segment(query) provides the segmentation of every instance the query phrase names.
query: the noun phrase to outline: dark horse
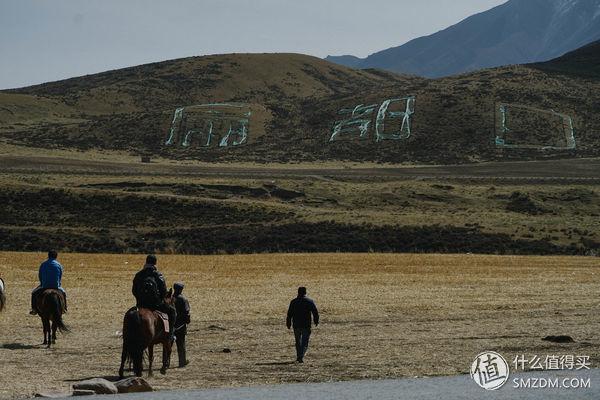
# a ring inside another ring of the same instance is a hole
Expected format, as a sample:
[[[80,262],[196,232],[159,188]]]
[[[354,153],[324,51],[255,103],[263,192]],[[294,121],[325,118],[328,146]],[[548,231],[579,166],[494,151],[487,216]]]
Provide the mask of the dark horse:
[[[47,344],[47,348],[51,348],[51,344],[56,343],[56,333],[57,329],[61,332],[68,332],[69,330],[67,326],[63,323],[62,315],[65,309],[65,300],[62,291],[58,289],[46,289],[37,296],[36,307],[43,323],[44,339],[43,344]]]
[[[161,374],[166,374],[166,370],[170,364],[170,359],[172,348],[172,343],[169,339],[169,332],[165,332],[165,326],[162,318],[158,312],[149,309],[134,307],[127,311],[124,317],[123,326],[123,344],[121,362],[119,372],[119,377],[123,378],[124,367],[127,360],[130,360],[133,364],[133,369],[137,377],[142,376],[143,368],[143,359],[144,351],[148,348],[148,375],[152,376],[153,353],[154,345],[161,344],[163,346]],[[164,301],[168,304],[173,304],[172,290],[169,290]]]
[[[4,308],[6,304],[5,288],[5,284],[1,277],[0,279],[0,310],[1,312]]]

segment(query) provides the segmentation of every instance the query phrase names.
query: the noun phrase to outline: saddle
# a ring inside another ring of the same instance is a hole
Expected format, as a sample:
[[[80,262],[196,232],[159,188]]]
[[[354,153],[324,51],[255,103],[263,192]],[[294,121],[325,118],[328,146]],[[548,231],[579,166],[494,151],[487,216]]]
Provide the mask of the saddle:
[[[146,307],[134,307],[129,310],[131,311],[136,309],[140,310],[141,309],[145,309],[150,311],[160,318],[161,322],[162,321],[165,333],[169,333],[170,331],[170,326],[168,316],[166,313],[153,309]]]
[[[166,313],[160,311],[154,310],[154,313],[158,315],[162,321],[163,323],[165,333],[169,333],[170,331],[170,326],[168,316]]]

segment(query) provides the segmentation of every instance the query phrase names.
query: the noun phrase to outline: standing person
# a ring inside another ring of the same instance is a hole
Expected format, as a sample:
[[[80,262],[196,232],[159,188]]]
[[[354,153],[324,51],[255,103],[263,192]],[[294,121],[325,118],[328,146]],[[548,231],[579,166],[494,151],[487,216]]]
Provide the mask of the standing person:
[[[189,362],[186,357],[186,353],[185,340],[187,332],[187,326],[190,322],[190,308],[188,300],[181,294],[184,288],[184,284],[181,282],[176,282],[174,286],[175,305],[177,313],[177,318],[175,326],[176,336],[176,340],[179,363],[179,367],[182,368],[189,364]]]
[[[65,313],[67,310],[67,299],[66,292],[61,283],[64,267],[57,261],[58,253],[54,250],[50,250],[48,253],[48,259],[40,265],[38,273],[39,282],[40,282],[39,286],[32,291],[31,298],[31,308],[30,315],[37,315],[38,311],[36,308],[37,297],[44,289],[58,289],[63,293]]]
[[[310,317],[313,316],[315,326],[319,325],[319,314],[314,301],[306,296],[307,292],[306,287],[299,287],[297,297],[290,302],[287,314],[286,326],[289,330],[293,326],[294,330],[295,342],[297,358],[297,362],[302,363],[305,354],[308,348],[312,322]]]
[[[165,299],[167,292],[166,283],[163,274],[159,272],[156,266],[157,262],[156,256],[152,255],[147,255],[144,267],[134,277],[132,288],[132,292],[136,300],[136,304],[138,308],[146,308],[163,312],[167,314],[169,320],[170,330],[170,340],[175,342],[175,330],[176,312],[175,307],[166,303]]]

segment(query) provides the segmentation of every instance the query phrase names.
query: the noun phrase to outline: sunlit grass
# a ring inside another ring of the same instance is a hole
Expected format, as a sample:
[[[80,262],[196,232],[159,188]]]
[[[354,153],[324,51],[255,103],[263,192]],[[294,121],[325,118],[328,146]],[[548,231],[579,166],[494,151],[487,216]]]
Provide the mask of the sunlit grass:
[[[466,373],[472,358],[481,350],[493,349],[509,355],[572,353],[590,355],[595,364],[599,361],[597,346],[581,342],[596,343],[600,325],[597,311],[600,265],[597,258],[542,257],[507,257],[458,255],[330,254],[282,254],[274,255],[208,256],[159,256],[159,266],[170,284],[182,280],[193,311],[188,343],[191,365],[184,370],[170,370],[166,377],[158,376],[150,381],[158,388],[187,388],[304,381],[316,381]],[[45,255],[37,253],[0,253],[0,274],[7,283],[8,307],[0,316],[0,398],[26,397],[36,390],[68,389],[70,379],[115,375],[118,368],[121,342],[117,336],[125,310],[134,304],[130,281],[145,259],[142,255],[60,254],[65,270],[64,285],[69,293],[69,312],[65,318],[73,333],[59,336],[55,350],[41,348],[42,334],[39,318],[27,316],[30,289],[36,285],[37,268]],[[286,308],[298,285],[305,285],[322,312],[322,325],[315,330],[306,365],[283,364],[293,360],[293,338],[284,325]],[[543,336],[555,334],[571,334],[579,344],[559,346],[540,341]],[[232,350],[231,355],[221,352],[226,347]]]

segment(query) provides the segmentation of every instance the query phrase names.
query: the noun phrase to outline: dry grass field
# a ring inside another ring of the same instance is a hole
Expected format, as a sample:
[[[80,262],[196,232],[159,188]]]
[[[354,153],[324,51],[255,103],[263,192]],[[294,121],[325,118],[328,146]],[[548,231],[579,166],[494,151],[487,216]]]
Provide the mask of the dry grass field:
[[[144,164],[133,158],[118,161],[119,154],[89,153],[89,159],[85,160],[58,153],[43,157],[20,153],[20,157],[7,155],[13,150],[0,148],[0,203],[5,206],[0,216],[0,235],[7,238],[0,243],[0,251],[37,251],[52,247],[72,252],[208,254],[282,252],[418,252],[444,253],[600,255],[600,232],[597,228],[600,211],[600,163],[597,159],[515,163],[492,163],[469,167],[451,166],[423,166],[374,168],[368,164],[357,167],[308,164],[255,166],[250,165],[206,164],[184,165],[161,162]],[[502,180],[506,176],[520,179]]]
[[[273,255],[197,256],[159,256],[159,265],[169,281],[184,280],[193,313],[188,339],[191,364],[185,369],[170,369],[165,377],[157,374],[150,382],[160,389],[250,385],[272,383],[465,374],[474,356],[480,351],[493,349],[513,358],[516,354],[539,355],[568,354],[589,355],[595,367],[600,362],[598,301],[600,265],[598,258],[554,257],[512,257],[459,255],[335,254],[281,254]],[[24,398],[39,390],[67,390],[72,381],[94,376],[115,376],[118,368],[121,342],[117,335],[124,311],[134,303],[130,291],[131,277],[143,263],[142,255],[60,254],[60,260],[66,268],[64,284],[69,293],[69,312],[65,318],[73,333],[59,336],[55,349],[41,347],[42,335],[40,318],[28,316],[30,289],[35,286],[37,267],[44,257],[42,253],[0,253],[0,274],[7,283],[8,307],[0,316],[0,398]],[[284,320],[288,303],[301,283],[306,286],[322,312],[322,325],[315,329],[310,349],[304,365],[294,364],[293,335],[285,329]],[[550,344],[541,340],[545,335],[571,334],[577,343],[565,345]],[[232,353],[222,353],[223,348],[230,348]]]

